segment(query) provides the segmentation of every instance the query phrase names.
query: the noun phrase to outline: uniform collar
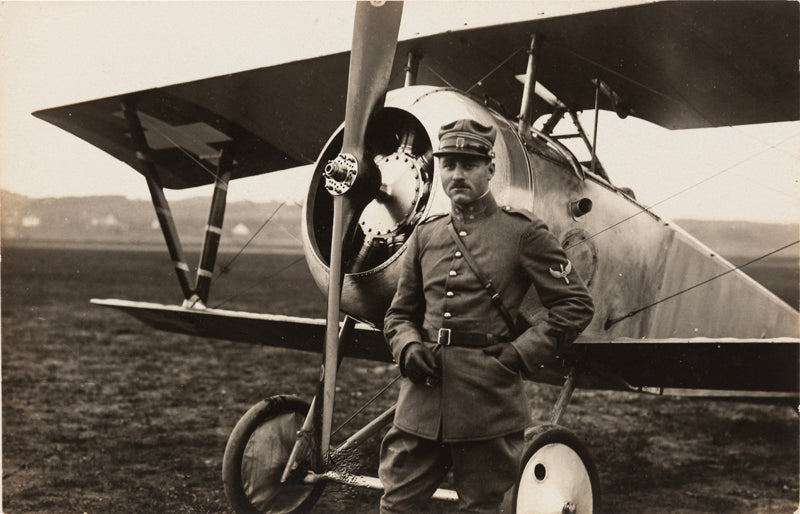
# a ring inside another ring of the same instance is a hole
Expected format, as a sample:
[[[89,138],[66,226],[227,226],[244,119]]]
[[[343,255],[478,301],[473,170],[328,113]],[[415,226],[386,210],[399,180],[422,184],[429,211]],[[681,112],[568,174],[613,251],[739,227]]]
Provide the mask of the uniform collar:
[[[491,192],[488,192],[486,195],[467,205],[460,205],[451,202],[452,218],[458,222],[467,223],[487,218],[497,211],[498,206]]]

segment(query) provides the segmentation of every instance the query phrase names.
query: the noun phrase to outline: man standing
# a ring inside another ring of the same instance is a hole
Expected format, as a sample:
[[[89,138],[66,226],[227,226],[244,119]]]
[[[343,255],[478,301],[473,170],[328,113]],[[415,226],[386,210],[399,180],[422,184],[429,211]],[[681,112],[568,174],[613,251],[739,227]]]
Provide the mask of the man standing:
[[[394,423],[382,443],[379,475],[385,489],[381,504],[381,513],[427,512],[426,504],[448,470],[452,469],[461,512],[496,512],[506,492],[516,480],[525,429],[531,418],[521,375],[530,373],[565,349],[592,320],[593,302],[580,277],[572,269],[559,243],[541,220],[526,212],[498,207],[488,187],[495,170],[493,160],[496,129],[464,118],[440,127],[438,157],[442,186],[451,201],[451,214],[425,219],[412,234],[404,256],[397,291],[385,318],[385,334],[403,376]],[[510,324],[529,288],[534,287],[549,315],[518,335]],[[491,281],[504,306],[493,305],[484,282]]]

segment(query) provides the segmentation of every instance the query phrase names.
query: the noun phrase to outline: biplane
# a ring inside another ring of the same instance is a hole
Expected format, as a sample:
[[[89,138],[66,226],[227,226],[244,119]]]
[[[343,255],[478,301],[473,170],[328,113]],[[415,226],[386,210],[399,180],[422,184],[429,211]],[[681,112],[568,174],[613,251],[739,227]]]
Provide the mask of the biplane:
[[[577,113],[602,109],[676,130],[786,121],[800,118],[799,52],[800,3],[780,2],[656,2],[444,32],[398,41],[402,2],[358,2],[351,51],[41,110],[34,115],[72,133],[131,166],[145,177],[179,284],[181,302],[171,305],[98,298],[91,303],[120,310],[159,330],[322,353],[318,392],[309,403],[293,396],[275,397],[255,404],[239,421],[229,437],[223,463],[224,488],[236,512],[289,512],[313,506],[327,480],[380,489],[379,480],[337,469],[335,456],[357,447],[392,422],[392,407],[339,444],[330,443],[337,369],[345,356],[392,362],[380,325],[393,294],[406,241],[421,220],[450,211],[433,154],[440,125],[467,116],[498,128],[493,193],[501,203],[534,212],[548,223],[594,296],[596,311],[592,324],[574,344],[574,356],[560,365],[543,367],[532,379],[562,387],[548,424],[529,428],[512,507],[518,512],[591,512],[597,508],[598,486],[594,462],[580,440],[559,423],[576,387],[663,394],[679,391],[700,396],[769,399],[798,405],[799,313],[689,234],[636,200],[634,192],[613,182],[613,170],[605,170]],[[307,264],[316,283],[329,299],[325,320],[207,308],[222,230],[228,188],[235,179],[311,164],[314,170],[303,209],[302,235]],[[215,184],[197,276],[191,276],[164,191]],[[570,138],[585,146],[591,158],[582,162],[564,141]],[[534,294],[520,312],[531,319],[543,312]],[[456,492],[440,488],[433,498],[455,500]],[[571,133],[555,129],[572,123]]]

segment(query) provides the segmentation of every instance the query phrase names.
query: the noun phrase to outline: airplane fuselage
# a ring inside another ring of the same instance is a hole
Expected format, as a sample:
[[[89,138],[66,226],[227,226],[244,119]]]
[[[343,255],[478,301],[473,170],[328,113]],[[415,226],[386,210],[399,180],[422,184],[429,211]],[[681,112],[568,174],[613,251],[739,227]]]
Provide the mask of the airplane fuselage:
[[[468,117],[497,126],[496,172],[490,187],[499,203],[531,211],[544,220],[558,239],[593,294],[596,307],[595,317],[584,336],[605,338],[798,337],[798,313],[738,269],[688,291],[681,291],[733,269],[731,264],[671,222],[654,214],[619,188],[581,166],[565,147],[537,131],[521,139],[515,124],[461,92],[447,88],[412,86],[389,92],[385,111],[389,113],[371,126],[379,156],[375,160],[383,175],[382,195],[366,208],[360,222],[365,235],[360,255],[351,255],[351,272],[344,278],[342,310],[379,327],[393,294],[404,243],[417,221],[450,210],[449,199],[441,188],[438,165],[429,155],[439,127],[449,121]],[[323,225],[327,200],[320,186],[321,169],[341,143],[341,126],[321,153],[305,208],[303,230],[308,264],[314,278],[323,291],[327,286],[326,229]],[[525,315],[535,315],[539,303],[533,294],[524,304]]]

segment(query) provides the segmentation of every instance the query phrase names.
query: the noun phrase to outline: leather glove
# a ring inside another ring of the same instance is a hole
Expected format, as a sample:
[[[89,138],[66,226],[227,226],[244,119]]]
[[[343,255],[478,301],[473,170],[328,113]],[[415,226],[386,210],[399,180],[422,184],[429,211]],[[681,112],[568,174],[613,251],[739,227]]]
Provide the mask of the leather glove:
[[[497,359],[502,365],[515,372],[520,371],[523,367],[523,363],[522,358],[512,344],[508,343],[497,343],[484,348],[482,352]]]
[[[553,365],[557,364],[558,355],[556,351],[557,345],[551,339],[543,338],[531,343],[532,349],[529,354],[529,363],[534,366],[536,365],[540,366]]]
[[[414,342],[408,345],[404,351],[404,369],[405,375],[415,384],[427,383],[431,385],[439,381],[439,368],[432,352],[424,344]]]

